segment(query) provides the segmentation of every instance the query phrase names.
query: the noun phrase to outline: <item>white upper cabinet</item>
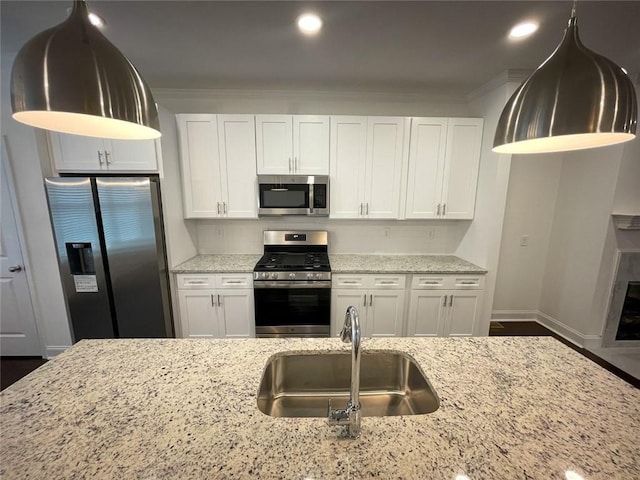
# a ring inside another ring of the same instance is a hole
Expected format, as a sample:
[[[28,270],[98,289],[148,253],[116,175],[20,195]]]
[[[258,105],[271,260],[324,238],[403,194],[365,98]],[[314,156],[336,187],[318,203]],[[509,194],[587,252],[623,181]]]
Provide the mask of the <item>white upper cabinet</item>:
[[[331,119],[331,181],[330,185],[331,197],[330,217],[335,218],[398,218],[399,214],[403,170],[408,119],[400,117],[359,117],[335,116]]]
[[[474,118],[413,118],[411,124],[408,176],[406,198],[405,218],[426,218],[473,219],[474,213],[482,136],[483,120]]]
[[[359,218],[363,212],[362,206],[364,201],[365,191],[366,142],[367,134],[367,117],[347,116],[335,116],[331,118],[330,183],[330,218]]]
[[[255,162],[255,134],[253,116],[247,115],[180,114],[176,116],[178,127],[181,161],[184,210],[185,218],[257,218],[257,212]]]
[[[328,175],[329,170],[329,116],[287,115],[255,115],[256,137],[257,173],[278,175],[284,174]]]
[[[61,172],[125,172],[135,171],[140,172],[157,172],[158,168],[157,157],[157,144],[155,140],[114,140],[59,133],[49,131],[49,140],[55,168]]]
[[[220,165],[220,172],[223,208],[223,216],[230,218],[257,218],[257,189],[255,135],[255,128],[253,116],[249,115],[218,115],[218,130]]]

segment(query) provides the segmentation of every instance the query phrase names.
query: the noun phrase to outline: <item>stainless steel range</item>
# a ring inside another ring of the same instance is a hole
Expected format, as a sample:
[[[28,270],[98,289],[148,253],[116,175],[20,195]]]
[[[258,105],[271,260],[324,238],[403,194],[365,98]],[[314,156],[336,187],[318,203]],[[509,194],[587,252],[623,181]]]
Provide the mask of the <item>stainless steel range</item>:
[[[264,231],[264,254],[254,268],[254,287],[256,330],[256,337],[329,337],[330,331],[331,272],[328,255],[328,233],[324,231]]]

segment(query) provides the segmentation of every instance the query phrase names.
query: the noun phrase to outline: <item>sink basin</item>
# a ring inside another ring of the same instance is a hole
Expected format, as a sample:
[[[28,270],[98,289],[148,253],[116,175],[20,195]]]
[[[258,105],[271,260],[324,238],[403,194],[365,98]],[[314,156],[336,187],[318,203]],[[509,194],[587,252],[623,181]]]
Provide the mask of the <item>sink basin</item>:
[[[268,361],[260,384],[257,401],[260,411],[273,417],[327,417],[329,398],[333,409],[345,408],[349,397],[351,365],[351,352],[306,353],[284,352],[275,355]],[[414,359],[407,354],[390,351],[363,351],[361,355],[360,400],[363,416],[417,415],[431,413],[439,408],[438,396]]]

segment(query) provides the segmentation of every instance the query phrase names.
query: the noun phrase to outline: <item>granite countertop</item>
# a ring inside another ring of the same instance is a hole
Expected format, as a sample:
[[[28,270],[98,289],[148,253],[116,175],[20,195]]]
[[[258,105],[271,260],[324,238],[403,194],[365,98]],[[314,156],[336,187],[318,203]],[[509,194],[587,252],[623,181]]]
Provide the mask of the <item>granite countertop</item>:
[[[178,265],[170,271],[173,273],[251,273],[262,254],[204,254],[198,255]]]
[[[370,255],[330,254],[330,265],[333,273],[396,273],[451,274],[461,273],[466,274],[483,274],[488,271],[471,263],[452,255]],[[262,255],[258,254],[214,254],[210,255],[198,255],[170,270],[174,273],[207,273],[252,272],[255,265]]]
[[[460,474],[472,479],[640,479],[640,391],[550,337],[486,337],[482,338],[365,339],[364,350],[399,349],[415,357],[440,397],[440,409],[425,416],[363,417],[361,438],[354,440],[338,440],[337,430],[321,418],[272,418],[258,411],[256,404],[257,389],[266,362],[275,352],[309,350],[349,350],[339,339],[262,339],[228,340],[151,339],[82,341],[18,382],[0,393],[0,478],[32,478],[241,479],[248,478],[271,479],[454,479]]]
[[[338,254],[330,256],[332,273],[407,273],[430,274],[455,274],[459,273],[470,274],[486,274],[486,270],[462,259],[452,255],[359,255]]]

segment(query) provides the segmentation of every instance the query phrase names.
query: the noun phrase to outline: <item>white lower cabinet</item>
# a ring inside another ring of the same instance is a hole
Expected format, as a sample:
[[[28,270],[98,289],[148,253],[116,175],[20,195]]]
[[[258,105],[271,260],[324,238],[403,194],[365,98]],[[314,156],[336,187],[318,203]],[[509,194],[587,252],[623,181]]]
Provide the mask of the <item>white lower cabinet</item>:
[[[483,299],[484,277],[480,276],[414,276],[411,286],[407,327],[407,336],[471,336],[478,333],[476,331]]]
[[[346,310],[350,306],[354,306],[358,310],[361,329],[363,337],[386,337],[403,335],[405,292],[405,275],[347,275],[340,274],[333,277],[332,286],[332,296],[331,331],[333,336],[338,335],[343,326]]]
[[[251,274],[217,274],[213,275],[195,274],[181,274],[177,276],[180,321],[183,338],[246,338],[255,336],[254,317],[254,304]]]

